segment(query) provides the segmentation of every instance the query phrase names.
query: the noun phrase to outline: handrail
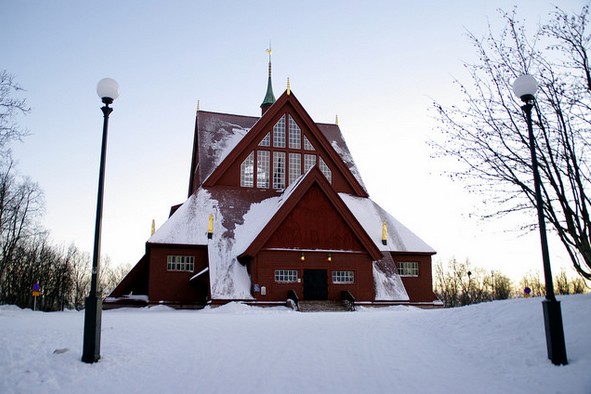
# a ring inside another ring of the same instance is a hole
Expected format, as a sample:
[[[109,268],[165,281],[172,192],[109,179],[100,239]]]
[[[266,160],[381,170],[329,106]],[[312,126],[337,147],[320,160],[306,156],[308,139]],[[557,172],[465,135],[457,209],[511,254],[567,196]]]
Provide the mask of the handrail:
[[[299,310],[299,298],[297,295],[296,291],[292,289],[291,288],[288,292],[288,302],[291,300],[293,303],[295,307],[294,309],[297,310]]]
[[[345,290],[341,292],[341,299],[342,299],[345,306],[348,311],[355,311],[356,309],[356,300],[354,296],[349,291]]]

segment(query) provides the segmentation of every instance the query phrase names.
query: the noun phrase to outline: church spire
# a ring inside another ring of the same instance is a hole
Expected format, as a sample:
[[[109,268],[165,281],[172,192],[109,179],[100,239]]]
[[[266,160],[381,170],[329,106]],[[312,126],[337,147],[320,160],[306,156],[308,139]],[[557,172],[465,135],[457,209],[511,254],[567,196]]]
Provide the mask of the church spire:
[[[268,82],[266,94],[262,103],[260,107],[263,112],[260,114],[264,114],[269,107],[276,101],[273,92],[272,88],[271,73],[271,53],[272,55],[271,44],[266,51],[268,54]]]

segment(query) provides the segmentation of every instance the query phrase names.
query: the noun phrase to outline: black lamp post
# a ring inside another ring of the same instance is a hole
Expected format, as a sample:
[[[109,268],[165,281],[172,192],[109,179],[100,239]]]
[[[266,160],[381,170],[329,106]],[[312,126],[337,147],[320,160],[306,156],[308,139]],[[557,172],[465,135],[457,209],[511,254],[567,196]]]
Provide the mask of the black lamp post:
[[[541,181],[538,166],[532,122],[532,110],[535,100],[535,95],[538,85],[536,80],[530,75],[525,74],[516,79],[513,85],[513,91],[525,104],[521,107],[527,118],[529,143],[531,158],[532,169],[534,177],[535,195],[542,252],[544,270],[546,294],[543,304],[543,308],[548,358],[556,365],[568,365],[565,343],[561,311],[560,302],[555,298],[550,262],[541,189]]]
[[[101,108],[104,116],[99,176],[97,204],[93,259],[90,294],[85,301],[84,338],[82,361],[88,363],[94,363],[100,359],[101,313],[102,315],[102,297],[97,294],[100,257],[104,181],[109,115],[113,110],[109,105],[119,96],[119,86],[117,82],[110,78],[104,78],[97,84],[97,93],[105,105]]]

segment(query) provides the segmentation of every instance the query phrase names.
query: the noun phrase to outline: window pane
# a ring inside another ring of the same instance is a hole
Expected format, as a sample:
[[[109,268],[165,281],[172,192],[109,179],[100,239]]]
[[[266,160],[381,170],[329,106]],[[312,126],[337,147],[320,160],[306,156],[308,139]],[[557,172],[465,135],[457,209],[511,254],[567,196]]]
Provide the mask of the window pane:
[[[285,146],[285,114],[275,125],[273,128],[273,146],[275,147],[279,147],[284,148]]]
[[[306,136],[305,135],[303,136],[304,142],[304,149],[307,150],[313,151],[315,150],[313,146]]]
[[[247,158],[242,162],[240,171],[240,185],[243,187],[253,187],[254,183],[254,152],[251,152]]]
[[[285,152],[273,152],[273,189],[285,189]]]
[[[400,262],[399,261],[398,266],[399,275],[404,276],[418,276],[419,274],[419,267],[418,262]]]
[[[306,172],[316,164],[316,160],[317,156],[314,154],[304,154],[304,172]]]
[[[271,138],[270,133],[271,132],[267,133],[265,137],[260,141],[259,146],[270,146],[270,142]]]
[[[269,188],[270,170],[270,151],[265,151],[259,150],[257,153],[257,188]]]
[[[333,271],[332,274],[332,280],[334,284],[347,284],[354,283],[354,271]]]
[[[300,149],[301,147],[301,130],[294,120],[290,117],[288,117],[289,121],[289,148],[294,149]]]
[[[172,271],[185,271],[194,272],[194,256],[178,256],[169,255],[167,258],[167,270]]]
[[[286,283],[297,282],[298,278],[298,271],[296,270],[275,270],[275,282],[284,283]]]
[[[297,153],[289,153],[289,174],[288,185],[294,182],[301,174],[301,154]]]
[[[332,173],[329,167],[328,166],[320,156],[319,159],[319,167],[321,171],[325,176],[329,182],[329,184],[332,180]]]

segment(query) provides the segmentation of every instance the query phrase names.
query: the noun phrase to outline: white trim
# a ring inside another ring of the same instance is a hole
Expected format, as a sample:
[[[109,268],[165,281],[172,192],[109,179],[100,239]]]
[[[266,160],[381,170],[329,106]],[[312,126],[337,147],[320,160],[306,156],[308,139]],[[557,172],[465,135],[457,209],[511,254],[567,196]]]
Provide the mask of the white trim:
[[[196,274],[192,276],[189,280],[190,281],[194,280],[195,279],[209,270],[209,267],[207,267],[205,268]]]

